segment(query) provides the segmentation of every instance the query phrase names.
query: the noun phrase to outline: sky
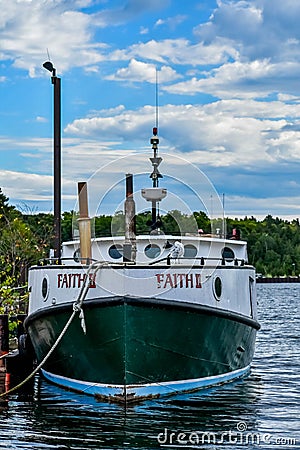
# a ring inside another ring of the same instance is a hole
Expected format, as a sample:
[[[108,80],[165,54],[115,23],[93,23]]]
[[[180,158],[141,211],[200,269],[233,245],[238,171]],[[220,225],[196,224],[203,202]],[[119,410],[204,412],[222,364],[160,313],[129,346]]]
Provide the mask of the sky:
[[[148,158],[152,156],[150,141],[153,126],[158,122],[160,144],[159,155],[164,159],[158,169],[164,176],[159,185],[168,189],[168,199],[161,202],[163,210],[171,208],[216,211],[221,203],[228,217],[254,216],[262,219],[268,214],[289,219],[300,218],[300,0],[146,0],[0,0],[0,187],[11,203],[26,213],[53,212],[53,87],[50,73],[41,66],[49,59],[61,80],[62,98],[62,211],[76,209],[77,181],[87,181],[92,213],[110,214],[121,209],[124,199],[124,173],[136,173],[134,188],[140,205],[140,187],[151,187],[151,164]],[[212,199],[215,194],[219,196],[219,205],[215,206]],[[148,202],[138,210],[149,209]]]

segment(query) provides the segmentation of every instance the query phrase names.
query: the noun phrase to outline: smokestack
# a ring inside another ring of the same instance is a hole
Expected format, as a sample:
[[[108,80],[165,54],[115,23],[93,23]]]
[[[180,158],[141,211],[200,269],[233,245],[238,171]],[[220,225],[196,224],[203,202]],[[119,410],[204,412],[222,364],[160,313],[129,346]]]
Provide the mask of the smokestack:
[[[125,242],[123,248],[123,261],[135,261],[136,257],[136,233],[135,210],[135,202],[133,198],[133,174],[126,174],[126,197],[124,205],[125,215]]]
[[[90,264],[91,256],[91,226],[90,219],[88,214],[87,183],[85,182],[79,182],[78,185],[79,212],[79,216],[78,223],[79,227],[80,245],[80,250],[81,260],[82,264]]]

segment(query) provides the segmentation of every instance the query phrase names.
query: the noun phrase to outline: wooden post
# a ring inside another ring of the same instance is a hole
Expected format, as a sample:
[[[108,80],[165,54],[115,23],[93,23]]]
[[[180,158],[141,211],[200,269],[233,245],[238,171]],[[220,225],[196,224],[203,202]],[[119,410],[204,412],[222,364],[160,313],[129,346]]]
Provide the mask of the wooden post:
[[[6,314],[1,314],[0,317],[0,356],[9,352],[9,332],[8,319],[8,315]]]
[[[9,351],[9,332],[8,319],[8,315],[6,314],[1,314],[0,317],[0,356],[4,356],[3,355],[8,353]],[[4,358],[0,359],[0,367],[4,367]]]

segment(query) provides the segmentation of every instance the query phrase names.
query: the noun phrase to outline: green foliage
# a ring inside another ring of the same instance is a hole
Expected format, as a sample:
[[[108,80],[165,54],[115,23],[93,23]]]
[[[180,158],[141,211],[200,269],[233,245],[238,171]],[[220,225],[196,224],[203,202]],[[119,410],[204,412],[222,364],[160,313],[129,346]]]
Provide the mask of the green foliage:
[[[52,232],[52,226],[48,226],[49,218],[39,217],[41,215],[31,216],[23,215],[13,207],[8,205],[8,199],[0,190],[0,312],[7,312],[11,314],[15,314],[21,312],[25,312],[28,295],[27,291],[18,287],[25,285],[27,270],[29,266],[36,263],[38,259],[46,255],[48,251],[50,241],[48,234]],[[48,228],[44,229],[47,222]]]
[[[8,220],[12,220],[14,217],[22,215],[21,214],[21,213],[16,210],[15,207],[11,206],[8,205],[8,199],[2,192],[1,187],[0,189],[0,226],[7,223]]]
[[[193,214],[196,220],[197,224],[199,230],[202,230],[203,233],[207,234],[211,232],[211,225],[210,220],[206,214],[202,211],[198,212],[194,212]]]
[[[239,228],[241,231],[241,235],[248,243],[249,262],[255,266],[258,273],[262,273],[265,276],[290,276],[299,275],[300,271],[300,226],[298,218],[292,222],[268,215],[263,221],[257,221],[254,217],[237,220],[228,219],[228,229]]]
[[[144,234],[148,234],[149,232],[151,221],[151,213],[150,211],[146,211],[142,213],[141,213],[136,216],[136,230],[137,234],[143,235]]]
[[[75,216],[74,210],[69,212],[64,212],[62,217],[61,226],[61,237],[63,242],[72,240],[73,238],[73,223]],[[51,216],[51,225],[53,229],[53,216]]]
[[[37,247],[39,252],[41,252],[40,258],[47,255],[51,247],[53,247],[54,234],[53,229],[53,214],[37,213],[39,214],[23,214],[22,218],[24,222],[29,228],[36,242]]]
[[[15,277],[8,276],[0,285],[0,314],[9,314],[15,316],[16,314],[23,313],[27,310],[28,298],[28,294],[26,288],[19,288],[13,287],[15,283]]]
[[[112,219],[114,219],[110,216],[102,215],[100,216],[95,218],[95,225],[94,223],[95,231],[95,236],[97,237],[106,236],[111,236]]]
[[[0,277],[0,281],[8,276],[8,275],[14,277],[18,281],[20,281],[21,274],[25,267],[27,267],[36,261],[38,252],[42,250],[39,246],[38,237],[33,234],[30,228],[21,218],[16,217],[12,220],[7,220],[6,223],[1,226],[0,251],[0,255],[2,263],[2,267]]]

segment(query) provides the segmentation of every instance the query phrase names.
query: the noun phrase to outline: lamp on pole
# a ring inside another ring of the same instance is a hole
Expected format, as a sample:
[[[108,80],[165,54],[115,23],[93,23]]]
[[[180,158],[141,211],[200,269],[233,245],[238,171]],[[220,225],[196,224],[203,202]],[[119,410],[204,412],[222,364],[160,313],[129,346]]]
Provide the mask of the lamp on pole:
[[[53,146],[54,153],[53,157],[54,161],[54,257],[59,260],[61,256],[61,83],[61,79],[56,76],[56,70],[50,61],[46,61],[42,66],[52,74],[51,80],[54,87],[54,129]]]

